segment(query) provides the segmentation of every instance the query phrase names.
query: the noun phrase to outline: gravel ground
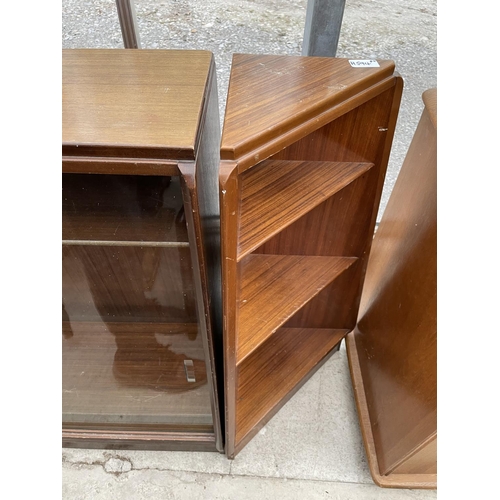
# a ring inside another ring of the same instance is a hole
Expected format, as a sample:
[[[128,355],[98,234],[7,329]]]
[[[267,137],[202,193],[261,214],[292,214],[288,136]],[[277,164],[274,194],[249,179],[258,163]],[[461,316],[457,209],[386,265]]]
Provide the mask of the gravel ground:
[[[204,1],[176,0],[159,1],[149,0],[134,0],[142,48],[201,49],[214,52],[217,68],[221,121],[223,117],[232,53],[284,54],[297,55],[301,54],[307,0],[208,0]],[[380,219],[418,123],[423,107],[421,96],[424,91],[437,85],[437,9],[436,0],[350,0],[346,3],[337,57],[392,59],[405,82],[403,97],[379,214]],[[114,0],[62,0],[62,48],[122,48],[123,44]]]

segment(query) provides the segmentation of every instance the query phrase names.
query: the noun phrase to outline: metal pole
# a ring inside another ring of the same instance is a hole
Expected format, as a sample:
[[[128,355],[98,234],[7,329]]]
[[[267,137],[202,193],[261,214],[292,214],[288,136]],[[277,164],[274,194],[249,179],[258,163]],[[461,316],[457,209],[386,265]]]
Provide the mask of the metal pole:
[[[337,49],[342,22],[345,4],[345,0],[308,0],[303,43],[302,55],[309,56],[335,57]]]
[[[130,49],[140,49],[140,42],[136,19],[134,4],[134,0],[116,0],[118,15],[121,28],[124,45],[125,48]]]

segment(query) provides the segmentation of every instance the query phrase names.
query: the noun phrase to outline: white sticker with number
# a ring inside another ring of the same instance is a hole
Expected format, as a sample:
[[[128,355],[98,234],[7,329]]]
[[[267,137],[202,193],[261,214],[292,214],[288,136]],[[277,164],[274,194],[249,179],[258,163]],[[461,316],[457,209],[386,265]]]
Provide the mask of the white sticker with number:
[[[380,66],[376,60],[349,60],[350,65],[354,68],[373,67],[380,67]]]

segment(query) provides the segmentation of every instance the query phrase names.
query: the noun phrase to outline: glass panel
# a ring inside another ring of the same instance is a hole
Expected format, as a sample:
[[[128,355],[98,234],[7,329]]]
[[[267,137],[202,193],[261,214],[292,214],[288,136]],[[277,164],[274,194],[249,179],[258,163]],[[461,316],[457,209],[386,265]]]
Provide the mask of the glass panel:
[[[213,431],[211,408],[202,338],[198,325],[196,299],[191,258],[184,214],[180,178],[174,177],[63,174],[62,330],[63,335],[63,423],[72,427],[80,425],[111,425],[130,429],[148,424],[159,428],[184,430],[190,428]]]

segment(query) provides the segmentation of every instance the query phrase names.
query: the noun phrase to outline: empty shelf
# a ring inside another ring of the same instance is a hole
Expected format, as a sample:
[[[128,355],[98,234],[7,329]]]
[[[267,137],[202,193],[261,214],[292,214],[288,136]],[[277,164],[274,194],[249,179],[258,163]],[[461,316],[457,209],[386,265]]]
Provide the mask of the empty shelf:
[[[236,351],[237,364],[241,363],[245,358],[270,336],[296,312],[358,259],[351,257],[296,256],[251,254],[241,262],[241,277],[240,306],[238,322],[237,353]]]
[[[372,167],[372,163],[306,161],[267,160],[243,173],[241,184],[241,218],[239,234],[238,261],[254,250],[270,238],[352,182]]]
[[[236,413],[237,429],[236,442],[238,442],[274,408],[309,372],[315,366],[336,346],[350,330],[342,329],[281,328],[263,345],[248,358],[239,368],[239,373],[237,390]]]

